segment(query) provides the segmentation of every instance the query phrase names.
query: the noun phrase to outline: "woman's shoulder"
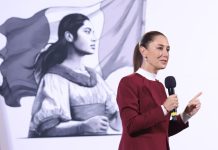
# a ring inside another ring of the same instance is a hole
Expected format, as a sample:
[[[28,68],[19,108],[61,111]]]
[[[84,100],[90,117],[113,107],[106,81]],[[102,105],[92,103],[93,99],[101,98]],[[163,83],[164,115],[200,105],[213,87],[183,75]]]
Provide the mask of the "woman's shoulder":
[[[124,83],[125,84],[129,84],[127,85],[133,86],[142,85],[144,82],[144,78],[140,75],[136,73],[131,73],[133,74],[130,74],[126,76],[125,75],[122,79],[121,77],[120,84]]]
[[[120,79],[126,81],[128,80],[133,81],[142,81],[143,79],[144,78],[140,75],[136,73],[131,73],[133,74],[130,74],[126,76],[125,76],[122,78]]]
[[[54,85],[59,85],[59,86],[63,85],[68,82],[69,82],[67,79],[57,74],[50,73],[46,73],[41,80],[41,83],[43,80],[44,83],[48,83]]]

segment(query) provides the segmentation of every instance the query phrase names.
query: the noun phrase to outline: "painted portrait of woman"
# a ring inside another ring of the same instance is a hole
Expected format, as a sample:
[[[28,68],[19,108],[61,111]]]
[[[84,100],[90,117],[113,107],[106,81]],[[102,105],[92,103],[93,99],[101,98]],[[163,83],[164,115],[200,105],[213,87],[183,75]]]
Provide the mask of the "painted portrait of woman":
[[[128,57],[131,55],[130,47],[133,47],[144,29],[143,18],[145,0],[135,1],[129,0],[124,3],[120,0],[113,1],[109,0],[97,0],[93,1],[72,3],[69,7],[64,5],[54,4],[44,6],[39,5],[37,10],[32,10],[28,14],[20,15],[18,12],[16,16],[10,15],[0,19],[3,21],[0,27],[0,40],[5,39],[5,42],[0,42],[0,95],[3,97],[1,102],[7,105],[1,105],[10,111],[9,126],[16,138],[25,137],[31,138],[36,137],[50,137],[112,135],[120,135],[122,129],[120,119],[118,108],[116,101],[116,88],[120,77],[126,73],[125,68],[132,69],[132,64]],[[17,130],[13,125],[22,126],[22,130]],[[18,118],[23,121],[17,121]]]
[[[35,65],[36,69],[37,77],[40,82],[35,100],[33,105],[31,122],[30,124],[29,137],[54,136],[90,135],[107,134],[109,128],[116,131],[120,131],[121,129],[119,113],[116,104],[115,96],[113,93],[101,77],[96,71],[86,66],[82,63],[82,59],[85,55],[89,55],[95,53],[96,39],[93,26],[89,20],[89,18],[81,14],[76,13],[65,16],[60,22],[58,30],[58,41],[50,46],[47,50],[41,53],[38,58]]]

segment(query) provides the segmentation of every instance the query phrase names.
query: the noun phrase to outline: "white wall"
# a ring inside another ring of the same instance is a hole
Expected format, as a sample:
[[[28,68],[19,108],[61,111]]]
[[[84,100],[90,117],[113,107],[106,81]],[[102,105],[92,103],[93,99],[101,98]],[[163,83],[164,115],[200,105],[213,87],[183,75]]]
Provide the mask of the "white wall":
[[[166,34],[169,40],[171,46],[170,57],[170,61],[167,69],[159,72],[159,78],[162,82],[167,75],[174,75],[177,82],[176,92],[179,96],[180,102],[179,112],[183,111],[184,108],[187,103],[197,92],[202,91],[203,95],[201,96],[202,108],[196,116],[190,120],[190,127],[181,133],[170,138],[171,149],[181,150],[185,149],[206,150],[217,149],[216,139],[215,134],[218,133],[218,117],[216,117],[216,109],[218,105],[217,98],[217,89],[218,81],[217,60],[218,52],[217,48],[218,26],[218,21],[217,17],[218,11],[218,1],[214,0],[184,0],[180,1],[170,0],[148,0],[147,4],[146,25],[146,31],[153,30],[158,30]],[[14,138],[27,132],[25,129],[27,125],[21,123],[28,120],[30,116],[25,117],[21,114],[25,111],[18,108],[14,110],[16,114],[20,114],[20,118],[10,118],[5,120],[5,117],[0,117],[0,127],[6,127],[2,124],[6,121],[10,124],[14,124],[16,128],[10,129],[16,132],[11,133],[6,130],[0,130],[2,135],[3,132],[10,133],[9,139],[1,135],[0,140],[2,150],[8,150],[14,148],[18,150],[21,149],[25,150],[29,149],[33,150],[42,149],[50,149],[57,150],[61,148],[81,150],[88,149],[103,150],[116,150],[121,136],[92,137],[68,138],[34,139]],[[10,0],[1,3],[0,8],[0,25],[6,19],[11,16],[27,16],[28,12],[32,14],[44,7],[54,5],[60,5],[61,3],[70,4],[74,4],[79,1],[73,0],[70,2],[62,0],[56,3],[51,0],[44,1],[44,0],[33,1],[25,0],[21,0],[17,2]],[[8,114],[10,116],[12,112],[10,108],[2,109],[4,105],[0,101],[0,115]],[[24,107],[32,104],[31,101],[23,101],[23,109],[30,111],[28,107]],[[83,0],[82,2],[92,3],[92,0]],[[7,147],[8,140],[12,146]]]
[[[214,0],[184,0],[180,1],[170,0],[149,0],[147,8],[147,26],[146,30],[159,30],[165,33],[168,37],[171,47],[169,64],[166,70],[159,72],[163,82],[164,77],[168,75],[174,75],[177,82],[176,92],[180,99],[180,104],[179,111],[182,112],[186,104],[197,92],[201,91],[204,93],[201,97],[202,107],[199,113],[190,120],[190,127],[183,132],[171,138],[171,148],[176,150],[189,149],[201,150],[208,149],[217,149],[216,139],[215,134],[218,133],[218,119],[216,110],[218,105],[217,96],[218,75],[217,66],[217,61],[218,51],[217,47],[218,27],[218,20],[217,16],[218,12],[218,1]]]

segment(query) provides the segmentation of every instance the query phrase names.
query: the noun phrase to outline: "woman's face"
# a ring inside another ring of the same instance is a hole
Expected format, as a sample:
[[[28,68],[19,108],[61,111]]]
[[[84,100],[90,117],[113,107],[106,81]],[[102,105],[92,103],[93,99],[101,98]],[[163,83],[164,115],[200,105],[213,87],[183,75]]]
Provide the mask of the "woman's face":
[[[145,59],[144,59],[142,67],[143,67],[147,70],[153,73],[157,73],[158,70],[163,69],[167,66],[168,61],[169,57],[169,53],[170,47],[168,41],[166,37],[161,35],[157,35],[153,40],[153,41],[148,44],[147,48],[144,48],[144,51],[141,51],[142,54]]]
[[[85,20],[84,23],[84,25],[79,28],[77,32],[78,37],[74,42],[74,46],[83,53],[86,54],[93,54],[95,52],[96,46],[96,38],[94,34],[94,30],[93,26],[89,20]]]

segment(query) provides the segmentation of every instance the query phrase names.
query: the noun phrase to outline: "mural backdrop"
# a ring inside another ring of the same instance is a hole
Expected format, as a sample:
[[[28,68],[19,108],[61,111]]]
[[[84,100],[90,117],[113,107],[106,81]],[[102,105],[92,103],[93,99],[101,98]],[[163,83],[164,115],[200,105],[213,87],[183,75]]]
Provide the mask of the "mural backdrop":
[[[7,108],[11,110],[11,114],[7,117],[23,117],[27,116],[25,120],[24,132],[19,134],[14,134],[16,139],[40,137],[56,137],[98,135],[119,135],[122,130],[118,109],[116,103],[116,87],[118,83],[107,83],[107,80],[110,76],[123,68],[132,67],[132,60],[133,50],[145,29],[145,16],[146,0],[101,0],[103,1],[84,2],[67,5],[45,6],[26,17],[17,15],[13,15],[7,18],[1,23],[0,28],[1,39],[6,39],[1,45],[0,55],[1,59],[1,64],[0,68],[2,81],[0,89],[1,99]],[[23,109],[23,113],[15,114],[19,108]],[[55,127],[60,127],[60,130],[51,130]],[[109,123],[113,121],[115,120],[114,124]],[[70,123],[70,127],[65,127]]]

